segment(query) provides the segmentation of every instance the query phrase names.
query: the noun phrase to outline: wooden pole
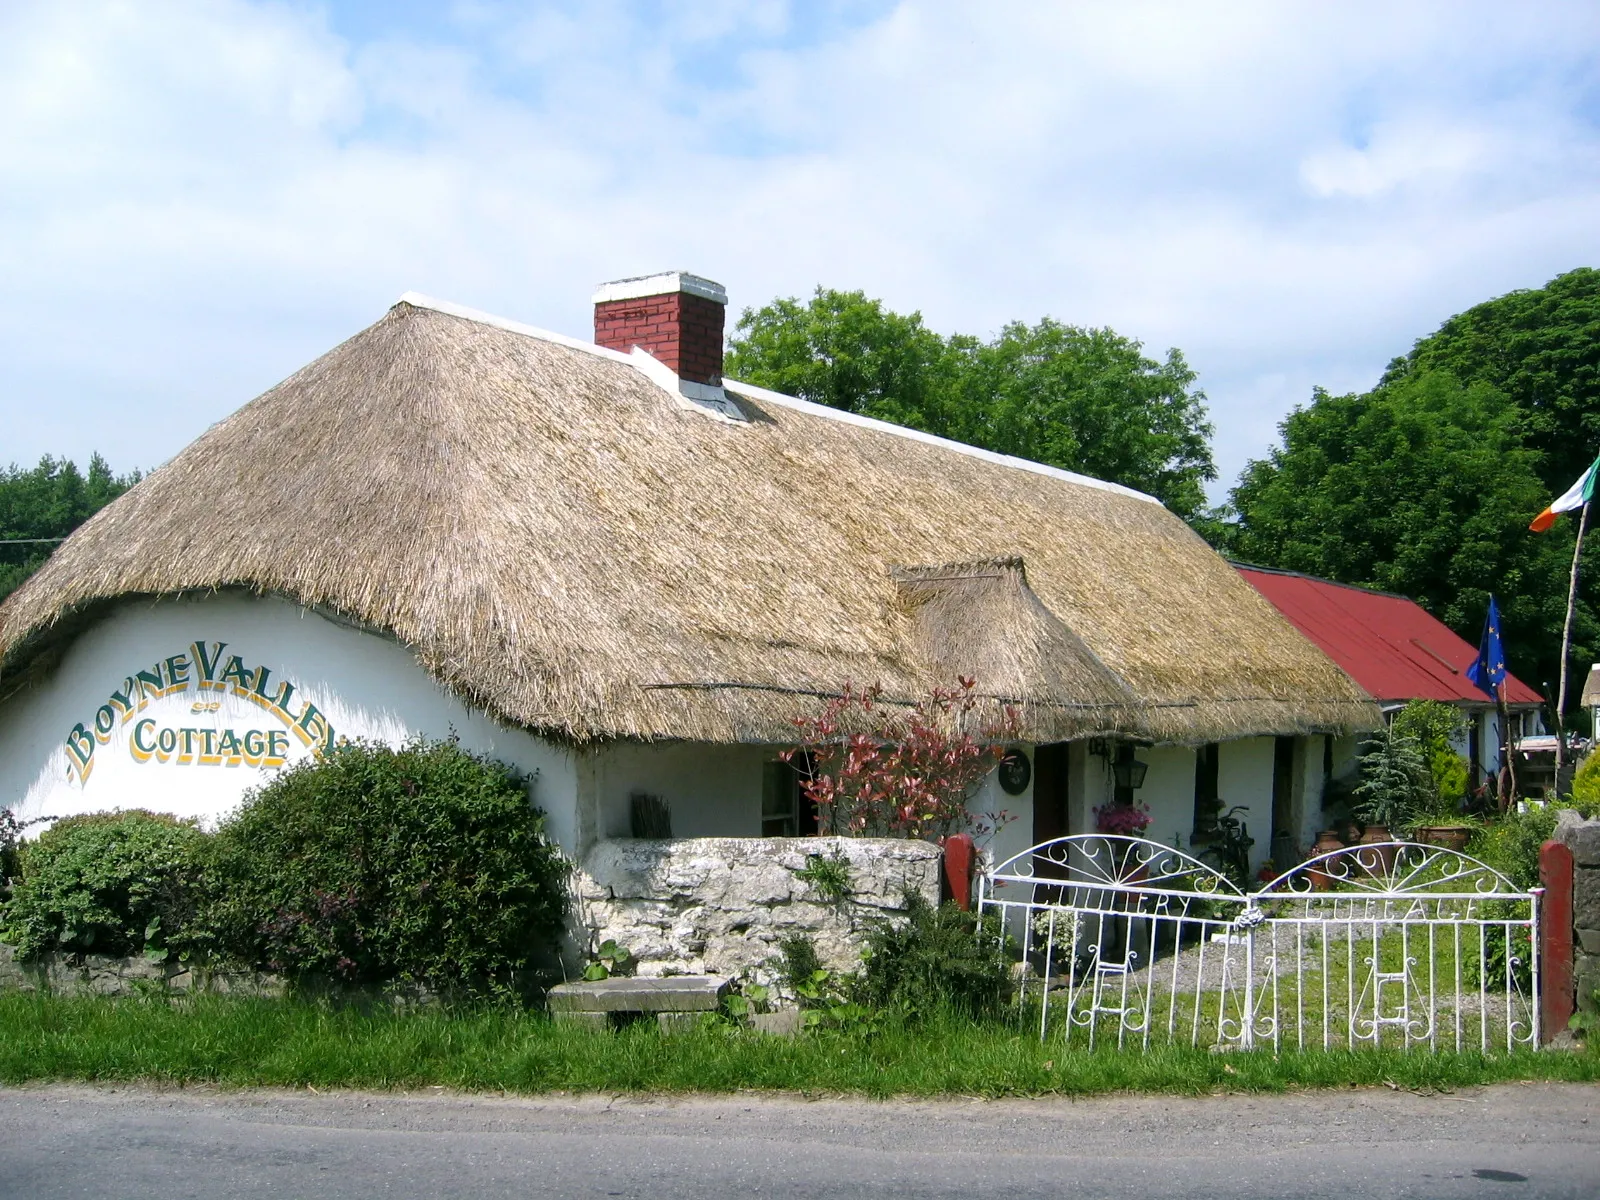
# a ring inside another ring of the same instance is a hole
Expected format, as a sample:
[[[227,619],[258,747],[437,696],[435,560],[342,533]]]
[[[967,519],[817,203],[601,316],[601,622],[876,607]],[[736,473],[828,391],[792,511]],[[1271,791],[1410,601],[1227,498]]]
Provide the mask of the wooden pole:
[[[1504,794],[1498,797],[1498,805],[1502,810],[1509,809],[1517,794],[1513,747],[1509,725],[1509,714],[1505,698],[1505,683],[1503,680],[1495,690],[1499,730],[1499,765],[1506,773],[1507,787]],[[1497,772],[1497,785],[1499,782],[1499,772]]]
[[[1581,509],[1569,581],[1569,591],[1562,640],[1557,704],[1555,718],[1557,740],[1556,749],[1556,785],[1559,792],[1562,770],[1565,765],[1565,734],[1564,713],[1567,694],[1568,662],[1577,595],[1580,559],[1590,503],[1586,501]]]

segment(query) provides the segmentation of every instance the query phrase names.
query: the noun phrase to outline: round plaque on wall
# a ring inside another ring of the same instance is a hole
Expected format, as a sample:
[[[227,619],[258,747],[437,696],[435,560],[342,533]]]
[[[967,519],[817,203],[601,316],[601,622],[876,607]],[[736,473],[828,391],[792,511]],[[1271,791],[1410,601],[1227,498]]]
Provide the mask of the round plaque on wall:
[[[1031,778],[1031,764],[1024,749],[1014,747],[1007,750],[997,766],[997,774],[1002,789],[1009,795],[1019,795],[1028,788]]]

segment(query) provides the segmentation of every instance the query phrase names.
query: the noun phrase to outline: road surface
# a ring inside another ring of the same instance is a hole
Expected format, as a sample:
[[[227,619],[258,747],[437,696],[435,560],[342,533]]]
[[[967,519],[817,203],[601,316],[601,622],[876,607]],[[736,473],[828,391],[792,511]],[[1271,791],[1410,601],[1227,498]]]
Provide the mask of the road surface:
[[[1576,1198],[1600,1198],[1600,1087],[1520,1084],[1435,1096],[1380,1089],[1187,1099],[1119,1097],[1080,1101],[863,1102],[746,1096],[678,1099],[284,1092],[49,1085],[0,1089],[0,1200],[75,1197],[176,1200],[190,1197],[357,1198],[639,1197],[654,1200],[762,1197],[1106,1197],[1283,1197]]]

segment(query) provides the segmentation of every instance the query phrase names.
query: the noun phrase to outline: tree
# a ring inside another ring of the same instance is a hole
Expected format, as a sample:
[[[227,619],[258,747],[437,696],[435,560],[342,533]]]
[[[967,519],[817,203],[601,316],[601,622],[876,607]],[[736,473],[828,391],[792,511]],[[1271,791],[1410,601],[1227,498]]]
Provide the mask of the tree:
[[[725,372],[732,377],[824,405],[943,435],[950,427],[951,416],[943,410],[951,391],[952,372],[959,368],[943,337],[923,326],[920,313],[897,315],[860,291],[844,292],[818,287],[810,302],[803,304],[796,298],[779,299],[757,310],[743,310],[730,343]]]
[[[30,542],[23,539],[63,539],[96,512],[141,479],[140,471],[116,477],[100,454],[94,454],[86,477],[72,461],[45,456],[35,468],[24,470],[14,464],[0,472],[0,600],[13,591],[44,562],[54,548],[55,542]]]
[[[969,440],[986,448],[1120,483],[1155,496],[1185,520],[1198,516],[1206,503],[1202,484],[1217,477],[1208,442],[1214,429],[1206,420],[1205,395],[1193,387],[1196,377],[1177,349],[1169,350],[1164,363],[1143,356],[1141,344],[1107,329],[1082,329],[1046,318],[1031,327],[1015,321],[975,354],[976,394],[963,410],[980,423],[963,431]]]
[[[1524,443],[1538,455],[1537,470],[1551,496],[1561,494],[1600,452],[1600,270],[1581,268],[1556,277],[1544,289],[1518,290],[1478,305],[1449,319],[1433,334],[1417,341],[1409,355],[1392,361],[1380,387],[1415,374],[1446,369],[1465,383],[1484,381],[1503,392],[1523,415]]]
[[[903,317],[861,293],[818,288],[809,303],[784,298],[741,315],[729,345],[728,375],[826,405],[898,423],[978,446],[1120,483],[1151,493],[1183,518],[1198,522],[1202,515],[1204,482],[1215,477],[1203,393],[1194,389],[1195,375],[1175,349],[1160,363],[1143,355],[1141,344],[1107,329],[1081,329],[1046,318],[1032,326],[1014,321],[989,343],[968,335],[941,336],[923,326],[919,312]]]
[[[1334,396],[1318,390],[1309,406],[1298,408],[1279,426],[1283,445],[1246,467],[1230,498],[1238,519],[1226,548],[1243,560],[1409,595],[1471,642],[1478,636],[1490,591],[1499,596],[1510,668],[1537,684],[1555,677],[1574,529],[1569,521],[1545,536],[1528,533],[1527,521],[1548,502],[1536,452],[1523,445],[1521,412],[1504,393],[1485,383],[1464,384],[1446,371],[1413,371],[1367,394]],[[1578,654],[1589,654],[1598,628],[1587,604],[1577,624]]]

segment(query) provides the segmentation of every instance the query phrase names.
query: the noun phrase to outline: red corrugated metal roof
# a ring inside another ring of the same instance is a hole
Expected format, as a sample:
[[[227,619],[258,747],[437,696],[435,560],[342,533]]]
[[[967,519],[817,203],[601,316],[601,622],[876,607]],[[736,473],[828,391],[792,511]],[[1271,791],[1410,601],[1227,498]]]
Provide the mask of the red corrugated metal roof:
[[[1477,650],[1410,599],[1297,574],[1236,564],[1241,574],[1295,626],[1378,700],[1385,702],[1419,698],[1489,704],[1490,698],[1465,677],[1464,671],[1477,656]],[[1541,704],[1540,695],[1508,673],[1506,697],[1510,704]]]

